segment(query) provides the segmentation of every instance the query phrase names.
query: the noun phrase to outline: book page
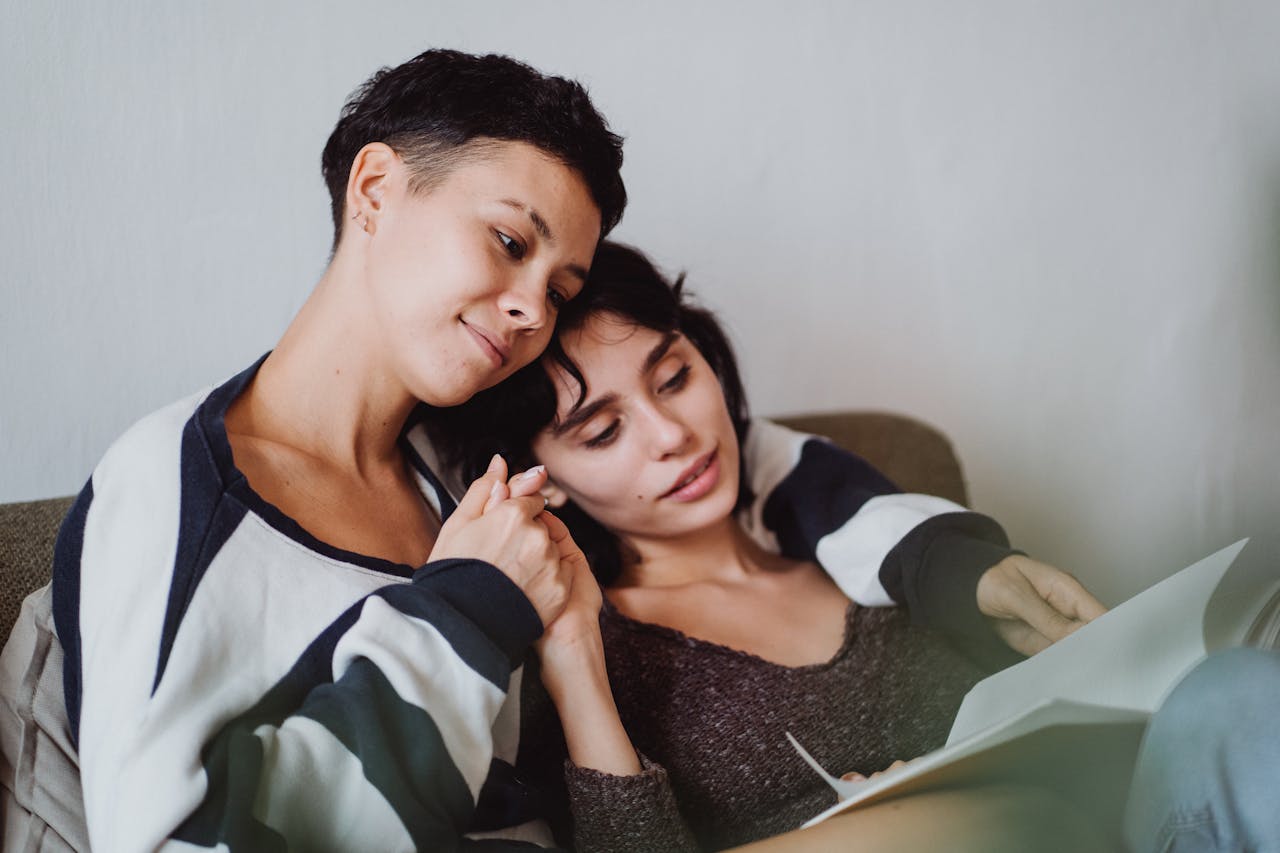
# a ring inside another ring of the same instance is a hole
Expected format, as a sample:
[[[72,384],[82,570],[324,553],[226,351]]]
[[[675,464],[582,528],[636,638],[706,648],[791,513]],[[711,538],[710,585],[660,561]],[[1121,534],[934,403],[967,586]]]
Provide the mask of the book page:
[[[788,734],[790,741],[803,758],[836,792],[839,802],[805,823],[806,828],[842,811],[898,796],[943,787],[980,784],[986,781],[1033,781],[1040,784],[1058,783],[1053,788],[1070,797],[1073,788],[1083,788],[1096,800],[1078,803],[1091,815],[1119,800],[1122,804],[1127,774],[1102,771],[1109,761],[1119,766],[1131,763],[1149,715],[1142,712],[1078,704],[1059,700],[1040,704],[993,728],[862,781],[845,781],[827,772]],[[1119,780],[1121,791],[1107,789],[1107,780]]]
[[[1205,611],[1212,594],[1247,541],[1242,539],[1147,589],[1034,656],[978,683],[964,699],[947,741],[948,746],[1028,709],[1058,698],[1078,703],[1153,712],[1182,675],[1207,654],[1205,635]],[[1253,612],[1236,614],[1239,624],[1217,638],[1223,646],[1242,640]]]

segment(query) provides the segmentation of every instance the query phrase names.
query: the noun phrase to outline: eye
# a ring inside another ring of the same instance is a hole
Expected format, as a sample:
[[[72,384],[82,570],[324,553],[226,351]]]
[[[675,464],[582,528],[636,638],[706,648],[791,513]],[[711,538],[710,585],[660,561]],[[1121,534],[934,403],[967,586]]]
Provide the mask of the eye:
[[[547,294],[548,300],[554,310],[558,311],[569,301],[569,297],[555,287],[549,287]]]
[[[518,260],[523,258],[526,252],[525,246],[518,240],[499,230],[495,229],[494,232],[503,249],[514,259]]]
[[[659,387],[659,392],[673,392],[681,390],[687,383],[690,372],[690,366],[685,364],[669,379]]]
[[[617,437],[620,427],[620,423],[616,418],[601,432],[583,442],[585,447],[594,449],[607,446],[613,442]]]

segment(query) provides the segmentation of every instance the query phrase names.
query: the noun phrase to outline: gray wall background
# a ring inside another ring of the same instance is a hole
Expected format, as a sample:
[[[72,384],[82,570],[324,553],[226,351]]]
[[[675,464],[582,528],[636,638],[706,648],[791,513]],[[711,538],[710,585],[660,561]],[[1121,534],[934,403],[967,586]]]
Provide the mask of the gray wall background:
[[[723,314],[739,346],[755,410],[763,414],[852,407],[903,411],[942,427],[956,442],[978,507],[1002,520],[1019,546],[1078,574],[1111,602],[1243,535],[1254,536],[1249,559],[1276,562],[1280,547],[1280,71],[1280,5],[1264,2],[806,2],[463,4],[435,2],[83,3],[5,4],[0,32],[0,501],[73,493],[113,438],[145,412],[235,372],[272,345],[324,267],[330,236],[318,154],[346,95],[372,71],[434,45],[503,52],[585,82],[627,144],[625,174],[633,201],[617,236],[644,247]]]

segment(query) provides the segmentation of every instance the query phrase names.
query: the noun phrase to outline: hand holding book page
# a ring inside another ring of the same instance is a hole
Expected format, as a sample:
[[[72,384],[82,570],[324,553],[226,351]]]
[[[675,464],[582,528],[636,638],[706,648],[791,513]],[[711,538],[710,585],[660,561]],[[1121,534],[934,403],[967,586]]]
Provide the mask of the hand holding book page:
[[[1280,621],[1280,581],[1272,571],[1240,566],[1228,578],[1228,571],[1248,540],[1242,540],[1165,579],[1031,658],[979,682],[964,699],[945,747],[871,780],[848,782],[829,775],[792,739],[802,756],[836,791],[841,801],[806,824],[810,825],[847,808],[929,787],[962,782],[1009,760],[1013,741],[1053,727],[1057,731],[1036,737],[1055,741],[1058,754],[1078,752],[1077,747],[1116,754],[1135,749],[1144,723],[1183,674],[1212,651],[1245,643],[1274,646]]]

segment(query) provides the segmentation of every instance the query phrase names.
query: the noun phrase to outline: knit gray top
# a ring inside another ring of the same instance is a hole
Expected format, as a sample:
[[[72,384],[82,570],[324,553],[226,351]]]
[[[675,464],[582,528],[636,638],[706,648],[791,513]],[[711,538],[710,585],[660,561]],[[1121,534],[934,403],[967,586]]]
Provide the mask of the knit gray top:
[[[847,607],[844,643],[829,662],[791,668],[665,627],[631,620],[607,603],[600,618],[610,680],[623,723],[645,762],[643,774],[621,778],[568,764],[554,709],[539,690],[537,671],[527,672],[525,720],[520,763],[531,782],[563,792],[571,809],[574,846],[580,851],[671,851],[719,850],[791,830],[836,801],[833,792],[801,759],[784,737],[789,730],[830,772],[873,772],[941,746],[963,695],[984,673],[930,632],[911,624],[904,608]],[[553,825],[565,802],[554,797],[548,807]],[[553,778],[564,767],[563,783]]]

